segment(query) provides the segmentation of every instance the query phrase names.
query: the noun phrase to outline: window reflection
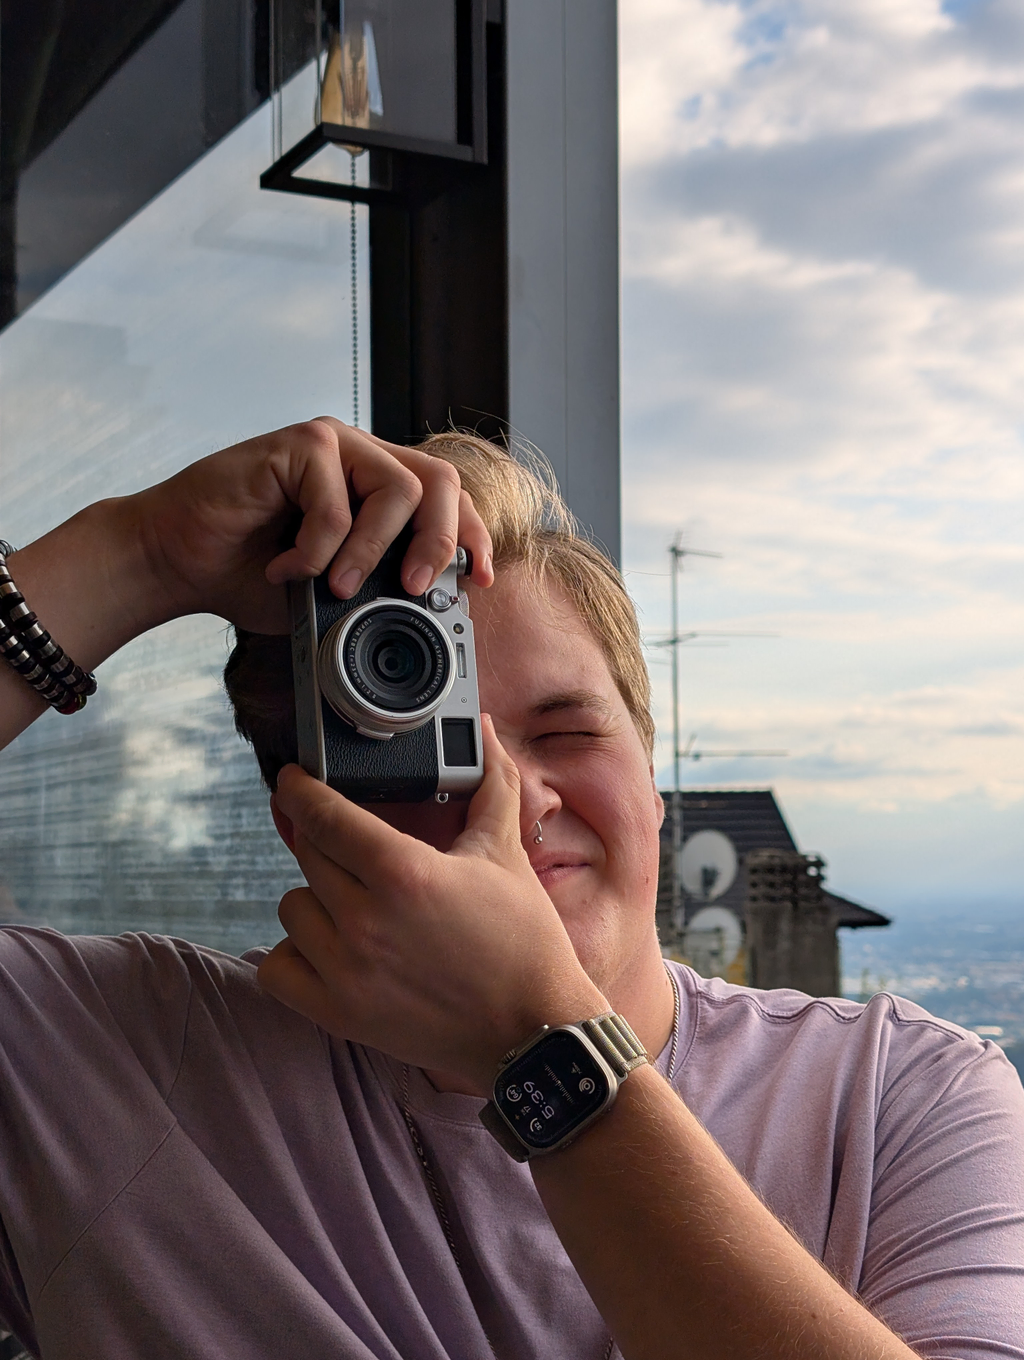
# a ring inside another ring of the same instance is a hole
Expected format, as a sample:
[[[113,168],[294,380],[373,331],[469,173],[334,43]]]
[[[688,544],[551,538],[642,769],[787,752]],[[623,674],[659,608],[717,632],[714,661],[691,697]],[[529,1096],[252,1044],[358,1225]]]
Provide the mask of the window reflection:
[[[370,391],[367,209],[258,189],[272,140],[269,104],[243,123],[0,334],[0,525],[13,543],[28,541],[94,499],[138,489],[227,443],[316,414],[330,413],[351,421],[357,403],[366,423]],[[99,670],[100,692],[74,720],[47,713],[0,757],[0,919],[30,921],[77,932],[141,929],[167,931],[234,951],[279,937],[276,902],[300,878],[273,829],[251,754],[235,734],[218,678],[228,647],[224,622],[206,616],[174,622],[127,647]]]
[[[297,97],[283,100],[279,115],[280,136],[276,156],[322,122],[442,143],[458,142],[457,16],[455,0],[324,0],[314,7],[297,0],[275,0],[271,66],[281,84],[303,63],[303,76],[294,86]]]

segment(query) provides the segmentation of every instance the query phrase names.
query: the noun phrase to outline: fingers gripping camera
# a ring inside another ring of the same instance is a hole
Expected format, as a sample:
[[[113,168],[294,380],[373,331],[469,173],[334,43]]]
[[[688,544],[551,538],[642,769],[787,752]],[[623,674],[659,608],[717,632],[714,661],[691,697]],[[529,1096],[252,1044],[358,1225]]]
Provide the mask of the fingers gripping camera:
[[[324,576],[289,587],[299,763],[305,770],[358,803],[409,802],[472,795],[483,777],[480,719],[472,625],[458,578],[471,570],[467,554],[461,547],[448,568],[426,594],[413,598],[402,589],[399,571],[409,535],[403,535],[390,549],[353,599],[341,602],[331,592]]]

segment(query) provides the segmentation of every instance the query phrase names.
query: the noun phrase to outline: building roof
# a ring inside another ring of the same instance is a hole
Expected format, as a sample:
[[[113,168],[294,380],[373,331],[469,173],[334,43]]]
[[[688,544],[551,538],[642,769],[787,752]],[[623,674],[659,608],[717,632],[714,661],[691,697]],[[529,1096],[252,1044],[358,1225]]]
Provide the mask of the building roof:
[[[744,791],[706,791],[684,790],[682,794],[683,830],[684,840],[697,831],[715,829],[728,835],[740,856],[754,849],[770,849],[794,851],[798,848],[771,790]],[[666,818],[665,828],[671,836],[671,822]],[[664,795],[667,808],[672,795]]]
[[[836,914],[838,925],[855,928],[865,926],[885,926],[891,924],[891,919],[873,909],[865,907],[826,889],[824,895]]]
[[[683,842],[700,830],[719,830],[732,841],[741,863],[750,851],[761,849],[795,851],[799,849],[771,790],[702,790],[686,789],[682,791]],[[825,897],[835,912],[837,925],[851,927],[890,925],[890,919],[878,912],[825,889]],[[715,903],[730,908],[742,918],[744,914],[745,894],[744,875],[740,872],[728,890],[715,899]],[[663,791],[667,813],[661,832],[663,856],[662,887],[658,899],[664,895],[672,835],[670,810],[672,794]],[[688,916],[699,903],[685,894]]]

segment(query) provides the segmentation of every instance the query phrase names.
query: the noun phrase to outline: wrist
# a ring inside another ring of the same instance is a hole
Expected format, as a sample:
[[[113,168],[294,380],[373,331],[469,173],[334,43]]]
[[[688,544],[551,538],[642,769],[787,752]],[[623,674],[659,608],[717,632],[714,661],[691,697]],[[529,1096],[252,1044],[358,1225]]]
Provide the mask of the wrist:
[[[128,641],[172,616],[158,582],[154,579],[136,528],[129,498],[111,498],[87,507],[60,526],[8,556],[8,566],[17,587],[45,627],[77,664],[90,671]]]
[[[501,1049],[489,1055],[485,1083],[488,1095],[506,1054],[519,1048],[544,1026],[555,1028],[562,1025],[579,1023],[610,1010],[609,1002],[600,991],[584,974],[581,979],[568,981],[560,988],[553,986],[545,989],[543,994],[524,999],[524,1003],[502,1028],[502,1037],[506,1040]]]
[[[121,504],[125,529],[133,544],[132,551],[144,579],[142,607],[151,621],[145,626],[150,627],[195,613],[214,612],[208,603],[204,604],[201,588],[182,571],[182,562],[188,558],[187,550],[182,549],[181,521],[199,513],[199,507],[179,506],[174,498],[167,495],[167,483],[162,483],[125,498]]]
[[[585,976],[582,985],[570,985],[560,992],[547,988],[543,995],[523,999],[523,1003],[505,1017],[499,1027],[495,1027],[483,1052],[478,1050],[471,1067],[468,1062],[458,1074],[455,1070],[430,1069],[452,1090],[451,1082],[457,1082],[459,1091],[490,1099],[504,1060],[508,1054],[520,1048],[543,1027],[555,1028],[561,1025],[577,1023],[608,1011],[610,1006],[601,993]]]

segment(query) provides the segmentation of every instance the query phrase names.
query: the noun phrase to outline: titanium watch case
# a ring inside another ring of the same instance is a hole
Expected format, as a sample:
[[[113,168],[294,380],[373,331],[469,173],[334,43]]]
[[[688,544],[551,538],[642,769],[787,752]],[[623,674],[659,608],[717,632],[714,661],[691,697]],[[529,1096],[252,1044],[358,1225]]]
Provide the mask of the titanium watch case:
[[[553,1027],[545,1026],[504,1059],[493,1087],[493,1097],[479,1114],[482,1123],[510,1156],[521,1162],[565,1147],[614,1103],[620,1085],[634,1068],[648,1061],[647,1054],[626,1021],[612,1013],[579,1023]]]

